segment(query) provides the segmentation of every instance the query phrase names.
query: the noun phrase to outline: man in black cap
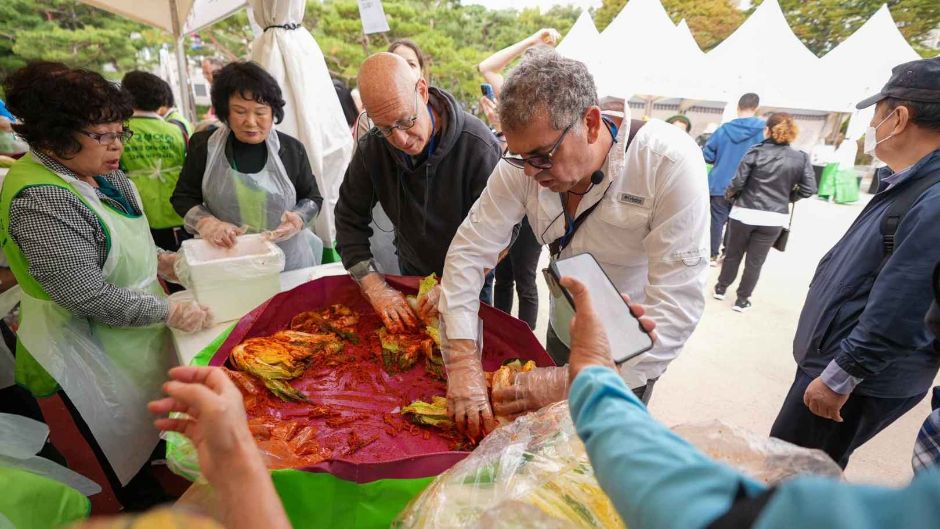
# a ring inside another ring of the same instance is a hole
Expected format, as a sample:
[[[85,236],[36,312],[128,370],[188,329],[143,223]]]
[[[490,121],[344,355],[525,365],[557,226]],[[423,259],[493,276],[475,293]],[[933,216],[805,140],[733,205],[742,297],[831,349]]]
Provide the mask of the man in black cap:
[[[798,365],[795,379],[771,431],[772,436],[806,447],[825,450],[844,469],[852,452],[917,404],[925,396],[940,368],[940,353],[922,321],[931,303],[931,273],[940,258],[940,133],[940,58],[908,62],[897,67],[880,93],[858,104],[859,109],[878,104],[865,137],[865,151],[886,163],[893,173],[882,179],[879,190],[838,243],[828,253],[818,265],[801,314],[794,342],[794,356]]]

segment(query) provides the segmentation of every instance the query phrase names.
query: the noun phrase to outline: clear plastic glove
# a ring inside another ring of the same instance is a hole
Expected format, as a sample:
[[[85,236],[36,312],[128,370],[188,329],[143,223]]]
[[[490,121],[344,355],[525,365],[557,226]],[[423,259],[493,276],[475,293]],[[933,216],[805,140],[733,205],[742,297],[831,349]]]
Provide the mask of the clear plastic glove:
[[[244,234],[245,230],[230,223],[222,221],[213,216],[207,216],[199,221],[196,226],[196,230],[199,236],[215,246],[226,248],[233,248],[237,242],[237,236]]]
[[[510,388],[494,389],[492,394],[493,408],[497,415],[505,417],[513,417],[520,414],[536,410],[553,403],[566,400],[569,386],[569,375],[567,366],[562,367],[540,367],[528,372],[517,373]]]
[[[213,323],[213,317],[209,308],[195,301],[175,302],[170,301],[170,308],[166,323],[169,327],[178,329],[190,333],[199,331],[210,327]]]
[[[441,288],[439,284],[430,289],[424,296],[419,296],[417,300],[417,312],[422,321],[428,322],[439,316],[439,305],[441,293]]]
[[[486,433],[495,429],[497,425],[490,407],[485,378],[475,340],[446,340],[443,345],[442,352],[445,364],[448,382],[447,396],[448,402],[448,413],[453,416],[458,430],[475,440],[481,439]]]
[[[400,333],[407,329],[416,328],[418,321],[417,317],[404,296],[401,292],[389,286],[381,275],[377,273],[370,273],[360,280],[360,289],[382,320],[386,328],[392,333]]]
[[[286,211],[281,218],[281,224],[274,230],[265,232],[265,238],[273,242],[279,242],[288,240],[297,234],[304,228],[304,221],[300,215],[292,211]]]
[[[179,283],[179,280],[175,270],[175,265],[178,259],[178,254],[174,252],[164,252],[158,254],[158,277],[167,281],[175,283]]]

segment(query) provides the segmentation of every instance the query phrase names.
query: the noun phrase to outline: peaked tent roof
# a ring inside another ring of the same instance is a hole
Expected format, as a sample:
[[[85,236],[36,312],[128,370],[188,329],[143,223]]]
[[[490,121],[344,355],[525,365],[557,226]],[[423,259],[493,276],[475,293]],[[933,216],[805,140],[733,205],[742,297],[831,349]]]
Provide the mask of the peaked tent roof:
[[[702,52],[694,42],[682,36],[666,12],[659,0],[630,0],[605,30],[601,33],[599,41],[603,56],[599,62],[604,71],[604,78],[610,85],[611,93],[621,95],[639,94],[643,95],[674,96],[701,99],[715,99],[714,90],[707,90],[707,79],[703,80],[704,69]]]
[[[813,80],[818,78],[819,60],[793,33],[782,12],[777,0],[765,0],[737,30],[707,54],[708,71],[727,87],[729,95],[741,92],[755,92],[760,95],[762,105],[795,108],[829,110],[826,101],[814,94],[815,88]]]
[[[683,42],[683,45],[690,50],[695,51],[700,55],[704,56],[705,54],[696,41],[684,17],[676,26],[676,30],[678,35],[678,39]]]
[[[890,77],[892,68],[896,65],[921,58],[901,34],[886,5],[882,5],[868,21],[821,59],[822,70],[827,80],[824,84],[833,88],[829,96],[840,110],[851,111],[857,102],[877,92]]]
[[[600,35],[589,12],[585,10],[581,13],[579,17],[561,42],[556,48],[559,53],[569,58],[581,61],[587,64],[597,56],[599,48],[598,46]]]
[[[82,2],[144,24],[162,29],[178,37],[184,34],[196,31],[234,13],[246,5],[246,0],[81,0]]]

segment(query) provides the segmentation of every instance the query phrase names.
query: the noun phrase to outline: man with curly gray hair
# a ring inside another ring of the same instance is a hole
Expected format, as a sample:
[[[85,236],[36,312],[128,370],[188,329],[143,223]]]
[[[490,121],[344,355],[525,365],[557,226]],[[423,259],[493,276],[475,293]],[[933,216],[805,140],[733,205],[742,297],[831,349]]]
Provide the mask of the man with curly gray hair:
[[[445,260],[440,307],[447,339],[443,350],[449,378],[448,398],[459,427],[475,435],[494,426],[483,374],[476,352],[478,297],[484,270],[495,266],[499,251],[509,243],[513,226],[527,216],[538,240],[550,248],[553,260],[590,252],[620,290],[646,306],[648,315],[656,322],[658,339],[652,350],[622,365],[620,374],[641,398],[648,401],[652,386],[695,328],[705,306],[703,293],[708,257],[707,231],[709,221],[707,179],[701,151],[687,134],[660,120],[632,121],[617,113],[602,112],[592,76],[583,64],[548,51],[528,57],[505,79],[499,111],[507,146],[485,189],[454,237]],[[513,388],[493,394],[494,409],[499,416],[513,415],[565,398],[568,380],[566,369],[541,369],[517,376]],[[570,309],[553,299],[547,349],[560,366],[568,361]]]

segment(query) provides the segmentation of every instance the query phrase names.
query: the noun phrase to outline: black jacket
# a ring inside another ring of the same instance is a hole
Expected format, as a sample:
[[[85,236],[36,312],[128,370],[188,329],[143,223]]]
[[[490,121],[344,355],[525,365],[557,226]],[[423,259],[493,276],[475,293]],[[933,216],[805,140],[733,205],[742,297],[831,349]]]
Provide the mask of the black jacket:
[[[190,139],[188,150],[175,190],[170,199],[175,211],[183,218],[192,207],[203,204],[202,183],[208,159],[208,140],[215,129],[195,133]],[[277,131],[280,147],[278,153],[289,178],[295,187],[298,203],[305,198],[316,202],[318,212],[323,200],[314,177],[304,145],[294,137]],[[238,142],[230,133],[225,151],[226,156],[230,163],[237,159],[240,170],[247,172],[256,172],[262,169],[266,160],[266,149],[264,144],[259,144],[260,149]]]
[[[430,88],[430,101],[435,110],[447,117],[436,148],[424,162],[412,168],[408,156],[392,146],[378,134],[364,134],[359,141],[340,188],[335,213],[337,248],[346,269],[372,258],[369,244],[371,213],[376,201],[380,202],[395,230],[395,244],[403,272],[417,275],[442,274],[446,253],[456,231],[483,190],[501,154],[500,144],[490,130],[478,119],[464,112],[451,95],[440,89]]]
[[[734,201],[734,205],[743,208],[781,213],[789,213],[789,203],[812,196],[816,191],[815,175],[808,155],[787,145],[776,144],[768,139],[746,151],[731,183],[726,191],[726,198]]]

